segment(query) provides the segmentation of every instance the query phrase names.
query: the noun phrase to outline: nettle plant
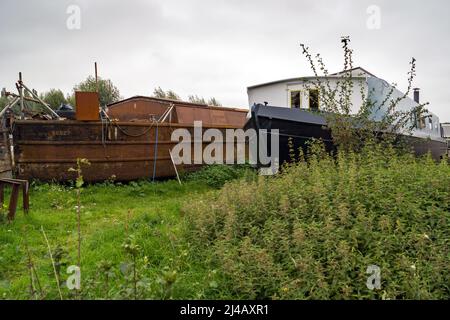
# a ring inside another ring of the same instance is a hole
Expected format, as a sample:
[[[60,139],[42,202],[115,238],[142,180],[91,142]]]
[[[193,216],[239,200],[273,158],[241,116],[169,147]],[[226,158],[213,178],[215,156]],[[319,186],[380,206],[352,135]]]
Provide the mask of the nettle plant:
[[[77,222],[78,242],[77,259],[78,267],[81,268],[81,233],[81,189],[84,183],[83,175],[82,170],[82,166],[89,166],[90,162],[86,159],[82,158],[77,158],[77,167],[68,169],[69,172],[75,172],[76,176],[75,182],[76,192],[77,203],[76,207],[77,217]]]
[[[82,242],[81,227],[81,190],[84,184],[83,174],[82,169],[83,166],[90,166],[90,162],[86,159],[82,158],[77,158],[77,164],[76,168],[69,168],[68,171],[71,172],[75,172],[76,176],[75,182],[76,194],[77,206],[76,204],[77,222],[77,232],[78,236],[77,247],[77,269],[74,276],[77,277],[76,273],[79,272],[78,277],[81,276],[80,270],[81,268],[81,246]],[[76,284],[70,287],[77,289],[76,294],[78,297],[80,292],[81,286],[81,278],[77,278]]]
[[[128,293],[132,293],[133,298],[136,300],[138,297],[138,284],[139,280],[138,267],[137,263],[139,257],[141,253],[141,247],[136,241],[134,236],[131,235],[126,238],[124,243],[123,243],[122,247],[126,254],[131,258],[132,262],[130,263],[124,263],[121,265],[121,269],[133,286],[131,292],[128,288],[126,291]]]
[[[408,73],[406,93],[397,97],[393,94],[397,91],[397,83],[390,84],[381,102],[373,101],[372,95],[375,90],[365,91],[365,83],[359,76],[352,73],[353,67],[353,51],[350,47],[350,37],[342,37],[341,39],[344,56],[344,69],[339,78],[335,82],[331,83],[331,77],[321,55],[317,53],[314,57],[306,45],[300,44],[303,54],[307,60],[315,78],[306,83],[307,87],[319,90],[321,105],[321,111],[325,117],[334,142],[337,147],[344,150],[358,150],[368,141],[392,141],[399,138],[398,133],[409,134],[417,127],[417,123],[426,117],[428,111],[425,107],[430,103],[422,103],[412,107],[408,110],[400,110],[399,105],[411,93],[413,81],[416,75],[416,59],[412,58],[409,64],[410,68]],[[360,93],[360,105],[354,105],[353,93]],[[376,113],[377,119],[373,118]]]

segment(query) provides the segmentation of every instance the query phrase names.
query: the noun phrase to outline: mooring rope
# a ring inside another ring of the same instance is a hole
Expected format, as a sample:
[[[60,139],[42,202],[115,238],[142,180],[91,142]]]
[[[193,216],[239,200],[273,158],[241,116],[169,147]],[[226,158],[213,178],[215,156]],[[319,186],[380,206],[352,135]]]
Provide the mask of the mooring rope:
[[[124,135],[132,137],[139,137],[144,135],[149,132],[152,128],[154,124],[155,120],[152,121],[154,121],[151,126],[146,129],[141,133],[137,134],[132,134],[127,132],[121,127],[116,123],[114,122],[111,123],[116,126]]]
[[[109,121],[115,127],[117,127],[124,135],[132,137],[138,137],[142,136],[146,134],[155,126],[155,140],[154,149],[153,166],[152,181],[155,182],[156,174],[157,154],[158,150],[159,132],[159,121],[152,117],[152,124],[142,132],[138,134],[132,134],[128,132],[124,129],[117,123],[113,121],[109,118],[105,111],[106,120],[101,116],[102,124],[102,144],[105,146],[104,120],[106,123],[106,129]],[[160,119],[164,121],[168,114],[172,112],[173,108],[172,104],[171,107],[166,110]],[[170,118],[169,124],[170,130],[173,131],[172,124]]]

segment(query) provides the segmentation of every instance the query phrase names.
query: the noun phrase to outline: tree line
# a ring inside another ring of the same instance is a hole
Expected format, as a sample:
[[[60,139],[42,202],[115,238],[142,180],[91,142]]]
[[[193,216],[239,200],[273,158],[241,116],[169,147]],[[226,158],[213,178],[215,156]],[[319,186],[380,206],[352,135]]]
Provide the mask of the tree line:
[[[39,94],[40,98],[48,104],[51,108],[55,110],[59,108],[63,105],[68,105],[75,106],[75,91],[97,91],[97,83],[94,76],[89,76],[83,81],[75,85],[71,94],[66,94],[60,89],[53,88],[43,93]],[[98,84],[99,100],[101,107],[118,101],[122,99],[119,89],[116,87],[110,79],[106,79],[98,78]],[[162,90],[159,86],[153,90],[153,97],[180,101],[184,100],[172,90]],[[197,95],[188,95],[188,102],[216,106],[221,106],[221,104],[216,98],[212,97],[207,100],[204,98]],[[5,97],[0,97],[0,110],[8,103],[8,99]]]
[[[177,94],[172,90],[168,90],[164,91],[161,87],[158,87],[154,89],[153,93],[153,97],[174,100],[179,101],[183,101],[183,99]],[[188,98],[188,102],[207,105],[214,106],[222,106],[222,105],[216,98],[212,97],[207,100],[203,97],[196,95],[189,95]]]

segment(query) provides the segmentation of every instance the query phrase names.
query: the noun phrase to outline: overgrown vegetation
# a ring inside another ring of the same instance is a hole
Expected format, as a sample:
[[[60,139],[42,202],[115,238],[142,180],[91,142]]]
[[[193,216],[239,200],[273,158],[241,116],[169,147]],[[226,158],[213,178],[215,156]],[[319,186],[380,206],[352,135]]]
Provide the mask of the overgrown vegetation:
[[[0,96],[0,110],[2,110],[8,103],[8,99],[6,97]]]
[[[343,53],[343,70],[338,78],[334,83],[320,52],[313,56],[308,46],[301,44],[302,53],[306,59],[315,78],[305,85],[310,89],[318,90],[320,98],[320,110],[326,118],[328,127],[331,131],[334,144],[340,149],[356,151],[363,147],[366,142],[382,140],[393,142],[399,139],[398,133],[409,134],[422,122],[429,117],[428,111],[425,107],[430,103],[411,104],[409,109],[400,108],[400,104],[406,99],[411,92],[416,74],[416,58],[411,58],[409,70],[407,74],[407,87],[403,94],[397,91],[397,83],[386,84],[387,88],[385,93],[376,93],[381,96],[375,97],[375,91],[369,90],[365,79],[358,78],[365,75],[354,75],[353,70],[353,50],[350,46],[350,38],[345,36],[341,38]]]
[[[98,87],[95,77],[89,75],[85,80],[77,84],[73,88],[73,92],[64,96],[64,93],[59,89],[53,88],[46,92],[39,94],[40,99],[47,103],[52,109],[56,110],[63,104],[68,104],[75,107],[75,91],[88,91],[95,92],[98,88],[99,95],[99,102],[102,107],[108,104],[119,101],[121,98],[119,90],[110,79],[106,79],[98,78]],[[28,110],[41,111],[42,107],[38,102],[24,100],[24,102]],[[4,108],[11,100],[6,97],[0,97],[0,110]],[[31,97],[30,93],[25,90],[25,97]],[[33,88],[33,92],[37,93]],[[15,109],[17,109],[16,105]]]
[[[216,166],[210,169],[203,169],[202,173],[188,175],[181,186],[175,181],[153,183],[144,180],[125,184],[108,181],[101,184],[83,186],[82,166],[89,164],[85,159],[79,159],[75,168],[77,179],[69,186],[35,183],[31,187],[31,212],[29,216],[19,214],[11,225],[4,218],[0,222],[0,299],[139,299],[206,298],[219,297],[224,294],[217,287],[219,274],[198,258],[183,234],[185,221],[180,214],[180,207],[195,198],[230,180],[252,173],[247,166],[232,167]],[[81,268],[81,290],[69,290],[67,268],[75,265]],[[215,173],[215,178],[205,174],[209,171]]]
[[[195,244],[196,250],[213,261],[211,267],[217,268],[223,277],[223,290],[240,299],[422,299],[450,299],[449,243],[450,235],[450,168],[446,162],[436,163],[429,157],[418,159],[408,154],[399,154],[391,146],[367,145],[358,153],[341,151],[335,158],[325,153],[322,145],[314,143],[306,157],[300,154],[299,161],[284,168],[282,173],[274,177],[259,177],[257,181],[241,180],[226,184],[220,192],[190,203],[184,211],[188,220],[187,237]],[[371,291],[366,285],[368,275],[366,271],[370,264],[381,267],[381,289]]]
[[[191,199],[210,190],[203,182],[184,182],[181,186],[175,181],[152,183],[145,180],[128,184],[110,183],[84,186],[81,196],[81,261],[81,289],[78,298],[107,299],[119,299],[149,298],[158,299],[181,298],[206,298],[210,289],[211,271],[191,253],[189,245],[182,237],[183,221],[179,211],[180,206]],[[55,274],[46,243],[41,231],[43,225],[50,245],[64,300],[74,298],[77,293],[68,289],[65,283],[68,277],[66,269],[70,265],[77,265],[79,241],[76,188],[53,184],[33,184],[30,191],[31,209],[29,216],[23,215],[19,207],[16,219],[9,225],[6,220],[0,223],[0,299],[60,299],[55,280]],[[34,282],[35,293],[30,290],[30,273]]]
[[[253,179],[256,175],[256,171],[249,165],[236,165],[232,166],[228,165],[210,165],[203,168],[196,172],[185,174],[182,178],[187,181],[195,181],[202,182],[209,186],[213,188],[221,188],[227,182],[241,177],[245,177],[247,179]]]
[[[153,183],[141,181],[124,184],[108,182],[85,186],[81,194],[80,217],[77,216],[77,187],[35,183],[31,187],[31,212],[28,217],[19,213],[12,224],[0,223],[0,299],[60,299],[59,289],[63,299],[251,299],[256,298],[287,299],[448,299],[450,295],[449,249],[450,229],[450,167],[446,162],[436,163],[428,157],[419,159],[407,154],[400,154],[389,146],[367,146],[361,153],[341,152],[334,158],[314,143],[308,156],[298,155],[299,161],[284,167],[280,175],[267,177],[258,176],[244,165],[231,171],[226,166],[212,166],[185,177],[181,186],[175,181]],[[81,243],[81,290],[68,290],[66,267],[77,264],[79,243]],[[366,286],[368,265],[378,265],[381,269],[381,289],[371,291]],[[78,223],[80,223],[83,242],[79,242]],[[48,245],[42,234],[42,229],[46,234]]]
[[[45,102],[54,110],[58,109],[62,104],[67,104],[68,102],[67,98],[65,97],[63,92],[59,89],[50,89],[49,91],[40,94],[40,98]]]
[[[153,97],[165,99],[169,99],[179,101],[183,100],[181,98],[181,97],[172,90],[169,90],[165,91],[160,87],[158,87],[154,89],[153,93]]]
[[[99,93],[99,101],[101,108],[111,103],[119,101],[121,98],[119,89],[116,87],[110,79],[103,79],[99,76],[97,82],[94,76],[88,76],[85,80],[74,86],[73,91],[89,91],[93,92],[98,91]],[[68,99],[74,107],[75,104],[74,95],[73,95]]]
[[[161,87],[158,87],[154,89],[153,93],[153,97],[165,99],[167,99],[179,101],[183,101],[183,99],[176,93],[172,90],[168,90],[164,91]],[[202,97],[197,95],[189,95],[188,98],[188,102],[193,103],[206,105],[213,106],[221,106],[221,104],[216,98],[212,97],[210,99],[206,100]]]

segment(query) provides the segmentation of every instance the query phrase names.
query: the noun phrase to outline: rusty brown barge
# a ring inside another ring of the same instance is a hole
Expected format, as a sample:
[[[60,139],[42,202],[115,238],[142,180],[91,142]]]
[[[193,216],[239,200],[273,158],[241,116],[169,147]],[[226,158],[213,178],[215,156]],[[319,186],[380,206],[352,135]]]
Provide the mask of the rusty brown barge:
[[[172,132],[179,128],[187,129],[193,137],[194,121],[202,121],[202,131],[213,128],[221,131],[225,135],[225,129],[239,129],[244,127],[246,120],[246,110],[221,107],[216,107],[149,97],[137,96],[110,105],[99,114],[98,93],[76,92],[76,111],[73,117],[55,119],[32,116],[21,120],[12,112],[5,112],[2,122],[3,138],[0,143],[0,175],[11,176],[22,179],[34,179],[46,181],[65,181],[74,179],[74,173],[68,169],[74,167],[78,158],[87,158],[92,165],[83,167],[83,176],[86,181],[98,181],[109,180],[126,181],[140,179],[174,177],[177,171],[193,171],[201,165],[189,164],[175,165],[170,151],[179,142],[171,140]]]

